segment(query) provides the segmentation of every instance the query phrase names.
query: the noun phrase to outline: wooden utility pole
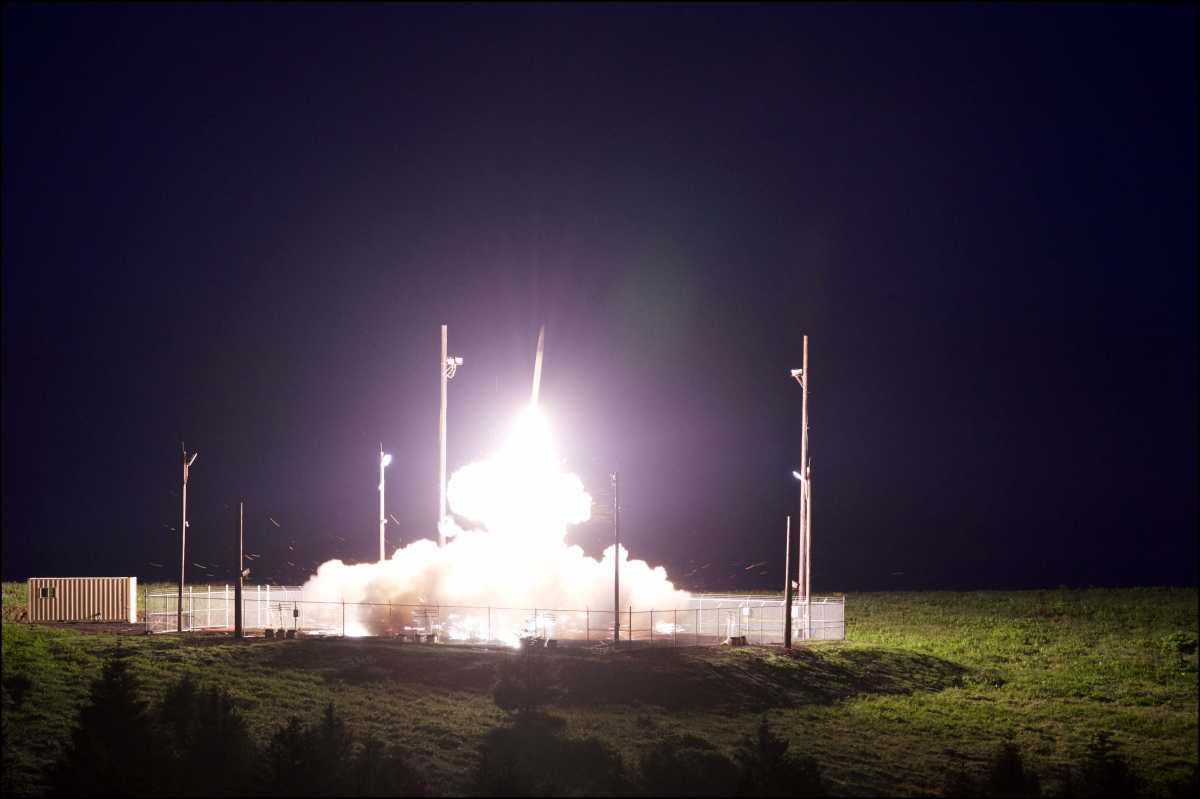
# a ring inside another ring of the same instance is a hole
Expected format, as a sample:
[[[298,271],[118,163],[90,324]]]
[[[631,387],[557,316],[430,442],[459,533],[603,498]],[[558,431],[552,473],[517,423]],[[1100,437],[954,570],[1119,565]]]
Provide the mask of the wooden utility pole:
[[[809,336],[804,336],[804,353],[803,376],[804,402],[800,415],[800,426],[803,432],[800,441],[800,462],[804,471],[804,483],[801,487],[804,497],[804,575],[804,638],[807,642],[812,632],[811,604],[812,600],[812,485],[812,468],[809,462]]]
[[[245,576],[244,559],[244,498],[239,500],[238,533],[238,571],[235,595],[235,628],[234,633],[236,638],[244,638],[243,617],[243,581]]]
[[[614,560],[614,644],[620,642],[619,623],[620,614],[619,577],[620,529],[620,509],[618,489],[618,473],[614,471],[611,476],[611,481],[613,497]]]
[[[785,549],[785,611],[784,644],[785,648],[791,649],[792,620],[792,601],[793,597],[791,575],[790,557],[791,553],[790,535],[791,519],[790,514],[786,520]]]
[[[809,505],[810,494],[809,487],[810,473],[808,455],[808,387],[810,375],[808,359],[808,335],[803,336],[803,348],[801,380],[802,392],[802,442],[801,467],[804,478],[801,485],[801,510],[799,521],[802,530],[801,535],[802,548],[801,561],[803,573],[803,581],[802,586],[806,615],[804,639],[808,640],[811,627],[811,618],[809,618],[811,577],[809,556],[810,552]]]
[[[447,455],[446,432],[447,415],[448,347],[448,326],[444,323],[441,327],[441,342],[439,368],[440,390],[439,437],[439,507],[438,526],[439,546],[445,546],[445,535],[442,529],[442,524],[447,514],[446,483],[446,459]]]
[[[187,489],[189,469],[199,453],[192,453],[190,459],[185,446],[181,441],[182,461],[181,514],[181,569],[177,600],[177,632],[183,632],[182,616],[183,590],[186,579],[186,547],[187,515]]]

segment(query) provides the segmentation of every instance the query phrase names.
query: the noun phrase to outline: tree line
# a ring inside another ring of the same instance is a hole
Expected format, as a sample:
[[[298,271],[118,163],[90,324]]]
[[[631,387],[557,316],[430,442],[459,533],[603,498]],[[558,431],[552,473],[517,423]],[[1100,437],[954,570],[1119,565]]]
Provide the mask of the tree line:
[[[80,709],[67,746],[46,772],[44,781],[52,795],[160,795],[421,796],[444,792],[427,782],[406,751],[371,734],[353,735],[331,702],[318,720],[307,724],[293,716],[264,743],[255,742],[231,695],[222,687],[200,684],[187,674],[170,686],[158,703],[145,702],[125,657],[108,659]],[[699,736],[681,734],[650,735],[631,763],[603,739],[565,735],[566,721],[545,711],[560,695],[543,653],[529,648],[505,660],[497,674],[492,697],[509,717],[484,737],[468,784],[476,795],[827,796],[830,789],[816,760],[790,751],[789,741],[772,730],[765,717],[730,756]],[[1092,740],[1082,761],[1050,774],[1039,774],[1024,763],[1019,747],[1009,742],[998,748],[981,776],[950,766],[943,789],[945,795],[970,797],[1111,796],[1146,797],[1152,795],[1107,733]],[[1168,797],[1196,795],[1195,769],[1189,778],[1168,790]],[[5,753],[7,762],[9,729],[5,723]]]

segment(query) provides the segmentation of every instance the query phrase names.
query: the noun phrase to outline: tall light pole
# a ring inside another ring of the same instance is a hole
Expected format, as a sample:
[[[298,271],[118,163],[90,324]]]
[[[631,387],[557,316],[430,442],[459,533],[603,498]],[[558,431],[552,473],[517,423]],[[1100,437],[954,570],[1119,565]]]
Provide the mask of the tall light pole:
[[[810,599],[811,539],[809,502],[810,498],[809,486],[811,473],[808,454],[808,413],[807,408],[809,373],[808,358],[808,338],[805,334],[803,342],[802,369],[791,369],[791,376],[802,386],[802,409],[801,472],[794,475],[801,481],[799,522],[800,534],[800,564],[802,578],[800,582],[803,598],[807,607]],[[805,625],[812,624],[810,619]]]
[[[190,466],[194,463],[198,453],[192,453],[189,458],[185,445],[181,441],[182,461],[181,518],[181,569],[177,600],[177,632],[182,632],[182,619],[183,589],[186,578],[186,532],[188,524],[187,519],[187,486]]]
[[[614,471],[611,475],[611,482],[613,497],[614,562],[614,624],[613,631],[615,644],[619,643],[620,636],[619,562],[620,540],[620,510],[619,495],[618,472]]]
[[[438,524],[439,546],[445,546],[445,536],[441,525],[447,516],[446,472],[447,382],[454,377],[458,367],[463,364],[463,358],[458,356],[449,356],[448,351],[448,326],[443,324],[441,328],[440,373],[439,453],[439,509]]]
[[[244,498],[240,498],[239,502],[238,521],[238,571],[235,595],[235,623],[234,636],[239,639],[244,637],[243,616],[243,602],[244,580],[249,571],[244,566]]]
[[[383,452],[382,442],[380,448],[380,472],[378,488],[379,492],[379,562],[385,561],[385,526],[387,522],[385,515],[385,469],[391,463],[392,455]]]

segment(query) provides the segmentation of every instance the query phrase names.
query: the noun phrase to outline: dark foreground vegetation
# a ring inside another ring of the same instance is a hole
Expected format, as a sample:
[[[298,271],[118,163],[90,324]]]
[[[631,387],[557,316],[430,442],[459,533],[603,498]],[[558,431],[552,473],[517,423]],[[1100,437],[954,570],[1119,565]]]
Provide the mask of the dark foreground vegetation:
[[[518,653],[367,640],[234,641],[218,637],[84,635],[69,629],[4,624],[4,792],[217,795],[722,795],[1185,796],[1194,793],[1197,753],[1196,590],[1141,590],[851,596],[848,642],[802,647],[791,653],[762,648],[606,652],[532,649]]]
[[[189,674],[170,687],[161,701],[151,708],[142,698],[124,655],[108,661],[81,711],[67,747],[46,772],[45,783],[53,795],[172,795],[191,796],[270,795],[274,796],[375,795],[423,796],[427,789],[399,751],[370,736],[357,741],[330,704],[317,722],[306,725],[293,716],[262,746],[254,740],[228,692],[214,685],[200,687]]]

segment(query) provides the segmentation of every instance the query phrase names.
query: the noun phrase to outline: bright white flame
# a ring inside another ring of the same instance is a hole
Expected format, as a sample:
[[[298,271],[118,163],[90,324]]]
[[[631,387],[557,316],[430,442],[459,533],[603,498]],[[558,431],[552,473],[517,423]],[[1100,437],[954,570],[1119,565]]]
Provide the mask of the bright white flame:
[[[523,636],[583,638],[588,625],[592,639],[602,638],[612,622],[612,557],[620,557],[620,608],[666,609],[687,607],[688,593],[675,590],[664,569],[628,559],[627,549],[605,548],[600,562],[565,542],[568,526],[589,520],[592,500],[578,476],[565,472],[555,452],[548,421],[539,408],[531,405],[520,413],[497,454],[458,469],[447,486],[448,503],[456,515],[480,525],[482,529],[462,529],[450,518],[439,525],[448,542],[443,548],[424,538],[395,551],[387,561],[348,566],[338,560],[325,562],[303,588],[305,599],[330,603],[347,602],[347,633],[352,612],[356,623],[373,632],[436,634],[448,640],[492,640],[518,647]],[[358,609],[350,603],[378,603],[372,608]],[[424,610],[388,606],[424,605]]]
[[[366,626],[357,621],[347,621],[345,629],[344,637],[362,637],[370,634]]]
[[[655,631],[662,635],[672,635],[677,632],[685,629],[683,625],[677,625],[671,622],[656,622],[654,626]]]
[[[578,476],[562,472],[555,456],[546,419],[536,406],[529,406],[517,419],[501,451],[493,458],[468,465],[455,472],[448,483],[447,498],[451,508],[458,515],[484,525],[489,532],[507,537],[510,545],[535,547],[564,540],[567,525],[587,521],[590,517],[591,500]]]

